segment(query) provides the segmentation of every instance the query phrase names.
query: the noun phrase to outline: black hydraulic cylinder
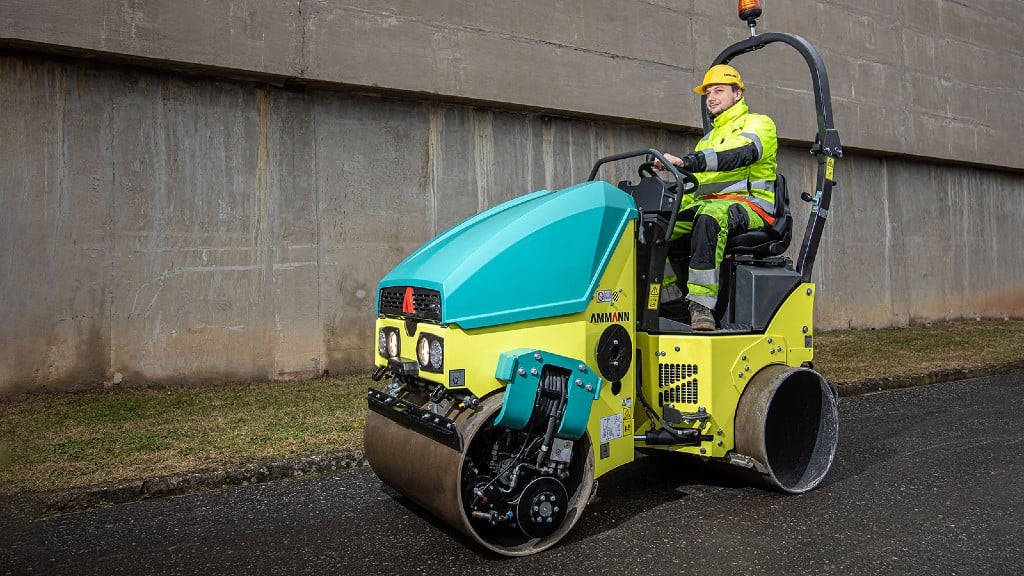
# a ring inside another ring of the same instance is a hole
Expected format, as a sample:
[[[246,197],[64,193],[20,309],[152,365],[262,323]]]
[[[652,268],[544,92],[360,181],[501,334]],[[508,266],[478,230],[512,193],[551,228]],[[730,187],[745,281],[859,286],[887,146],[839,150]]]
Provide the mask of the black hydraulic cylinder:
[[[642,441],[649,445],[699,445],[703,439],[699,429],[692,428],[686,429],[669,429],[661,428],[654,430],[649,430],[643,435],[637,435],[633,438],[637,441]]]

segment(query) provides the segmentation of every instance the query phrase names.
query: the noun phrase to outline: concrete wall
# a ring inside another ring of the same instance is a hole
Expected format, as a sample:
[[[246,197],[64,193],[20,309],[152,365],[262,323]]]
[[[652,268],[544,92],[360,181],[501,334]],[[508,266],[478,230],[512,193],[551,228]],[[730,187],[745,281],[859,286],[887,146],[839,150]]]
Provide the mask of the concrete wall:
[[[687,91],[699,69],[727,42],[744,34],[728,2],[557,2],[541,16],[508,3],[412,2],[229,2],[226,14],[194,0],[172,10],[156,0],[36,2],[9,0],[0,14],[0,126],[0,387],[57,388],[98,383],[297,377],[365,369],[371,363],[374,292],[379,276],[429,237],[487,206],[539,188],[556,189],[584,179],[595,157],[648,145],[679,152],[693,145],[697,98]],[[763,24],[800,32],[820,46],[832,73],[837,123],[850,154],[836,166],[839,183],[816,270],[819,328],[887,326],[958,317],[1024,315],[1024,264],[1019,237],[1024,224],[1024,158],[1016,144],[1021,128],[1020,35],[1008,31],[1001,53],[980,23],[1005,26],[994,17],[999,6],[1020,7],[1020,2],[986,2],[970,7],[934,0],[935,12],[911,12],[898,2],[816,2],[810,19],[793,17],[793,2],[776,1]],[[750,102],[776,117],[784,134],[796,140],[812,132],[800,89],[801,76],[764,50],[768,71],[750,70]],[[802,229],[808,207],[795,199],[814,182],[806,145],[792,145],[781,153]],[[928,57],[907,66],[909,37]],[[976,69],[990,55],[1001,68]],[[681,29],[678,43],[663,40]]]
[[[698,126],[697,97],[690,91],[719,50],[748,34],[731,0],[271,0],[6,0],[0,8],[0,38],[9,44],[124,58],[189,69],[214,69],[223,74],[265,75],[289,82],[313,82],[368,87],[645,122]],[[766,7],[760,30],[801,34],[817,46],[830,68],[838,127],[847,146],[869,150],[1024,169],[1016,135],[1024,131],[1024,33],[1024,11],[1019,0],[915,0],[772,0]],[[803,114],[810,100],[808,77],[795,51],[775,46],[736,61],[750,81],[751,95],[777,118],[783,138],[808,139],[815,124]]]

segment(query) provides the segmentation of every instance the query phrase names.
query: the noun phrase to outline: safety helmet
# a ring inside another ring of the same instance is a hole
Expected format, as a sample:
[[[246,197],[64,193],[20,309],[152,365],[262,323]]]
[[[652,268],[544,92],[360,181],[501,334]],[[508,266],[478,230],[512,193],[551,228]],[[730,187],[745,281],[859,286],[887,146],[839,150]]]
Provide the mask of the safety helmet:
[[[719,64],[711,67],[705,74],[702,84],[693,89],[697,94],[704,95],[708,86],[716,84],[721,84],[734,85],[742,90],[746,90],[739,73],[735,68],[725,64]]]

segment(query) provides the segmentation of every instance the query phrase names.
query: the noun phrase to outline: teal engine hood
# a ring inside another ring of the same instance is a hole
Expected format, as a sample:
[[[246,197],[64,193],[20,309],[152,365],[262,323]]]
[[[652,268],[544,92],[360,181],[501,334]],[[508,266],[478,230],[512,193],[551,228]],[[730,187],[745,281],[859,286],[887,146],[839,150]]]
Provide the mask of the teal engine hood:
[[[543,190],[511,200],[474,216],[436,237],[407,257],[379,282],[379,288],[411,286],[436,290],[441,294],[441,322],[470,329],[576,313],[585,309],[629,221],[638,215],[633,199],[621,190],[603,181],[581,183],[555,192]]]

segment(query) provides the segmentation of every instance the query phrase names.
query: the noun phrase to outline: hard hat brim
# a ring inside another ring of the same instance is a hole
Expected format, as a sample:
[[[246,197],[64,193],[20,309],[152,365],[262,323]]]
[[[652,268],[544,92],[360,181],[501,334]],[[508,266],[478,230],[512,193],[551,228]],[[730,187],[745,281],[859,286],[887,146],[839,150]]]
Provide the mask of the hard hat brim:
[[[745,89],[742,85],[734,83],[710,82],[711,83],[702,84],[693,88],[694,92],[700,95],[705,95],[708,87],[715,85],[721,85],[732,86],[736,87],[740,89]]]

